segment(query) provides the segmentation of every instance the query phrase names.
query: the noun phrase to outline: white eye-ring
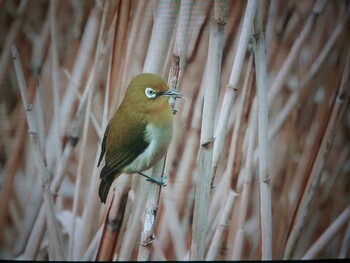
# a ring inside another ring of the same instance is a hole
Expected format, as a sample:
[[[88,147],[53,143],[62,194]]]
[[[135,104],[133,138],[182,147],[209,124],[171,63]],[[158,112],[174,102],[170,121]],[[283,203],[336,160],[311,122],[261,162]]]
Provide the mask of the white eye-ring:
[[[152,88],[148,87],[145,89],[145,93],[146,97],[148,97],[150,99],[154,99],[157,95],[157,94]]]

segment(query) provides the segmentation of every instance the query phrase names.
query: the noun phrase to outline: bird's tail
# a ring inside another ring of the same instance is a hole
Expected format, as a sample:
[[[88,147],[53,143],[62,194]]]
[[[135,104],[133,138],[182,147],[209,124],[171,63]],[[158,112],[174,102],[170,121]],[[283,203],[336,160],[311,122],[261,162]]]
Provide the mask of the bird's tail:
[[[110,189],[113,182],[115,178],[115,176],[103,176],[101,179],[100,185],[99,188],[99,195],[101,202],[106,203],[106,200]]]

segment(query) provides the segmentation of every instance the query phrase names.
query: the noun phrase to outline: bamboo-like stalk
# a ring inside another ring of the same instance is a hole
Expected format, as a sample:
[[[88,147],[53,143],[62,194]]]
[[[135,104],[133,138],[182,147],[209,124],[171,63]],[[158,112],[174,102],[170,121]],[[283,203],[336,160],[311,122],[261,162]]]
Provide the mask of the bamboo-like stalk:
[[[24,252],[20,258],[29,259],[35,259],[36,254],[38,253],[40,242],[42,240],[44,233],[44,229],[46,225],[45,214],[45,210],[44,205],[42,205],[39,211],[38,215],[38,219],[36,220],[36,224],[34,224],[33,229],[33,231],[29,233],[31,234],[28,239],[27,245],[25,248]]]
[[[337,95],[333,100],[332,111],[327,123],[325,131],[322,138],[321,144],[317,152],[316,160],[314,160],[307,188],[309,190],[304,194],[296,215],[295,223],[288,238],[283,258],[286,259],[291,257],[297,241],[303,228],[304,228],[306,219],[310,216],[310,211],[308,208],[312,201],[320,181],[320,178],[330,151],[337,129],[337,127],[347,104],[349,97],[349,90],[347,86],[349,82],[350,68],[350,54],[348,51],[347,60],[340,85],[339,84]]]
[[[343,210],[343,211],[337,218],[326,230],[318,239],[308,250],[304,255],[301,260],[306,260],[311,259],[316,257],[317,255],[324,247],[340,230],[350,218],[350,205]]]
[[[108,211],[101,239],[96,257],[96,260],[100,261],[111,260],[113,259],[113,256],[118,239],[120,235],[120,231],[125,213],[126,203],[128,196],[129,189],[127,177],[118,177],[120,178],[119,182],[116,186],[114,193],[113,199]]]
[[[157,10],[155,15],[155,19],[152,31],[152,35],[150,40],[146,57],[143,69],[143,72],[148,72],[160,74],[163,70],[165,63],[165,59],[167,52],[167,48],[170,42],[175,23],[176,16],[179,10],[179,3],[167,0],[158,2]]]
[[[148,34],[151,29],[153,20],[153,16],[150,14],[151,10],[150,10],[153,3],[149,1],[139,1],[133,11],[133,17],[130,31],[128,35],[128,40],[126,50],[124,65],[125,69],[129,69],[123,71],[122,86],[124,90],[124,84],[126,86],[129,82],[133,76],[137,75],[142,69],[147,50],[147,45],[152,34]]]
[[[16,46],[12,46],[11,48],[14,64],[19,85],[21,93],[23,103],[26,113],[27,121],[35,159],[38,171],[41,176],[43,191],[43,196],[49,233],[50,246],[51,250],[50,257],[57,260],[63,260],[64,258],[62,248],[62,239],[59,232],[57,220],[55,214],[53,200],[51,193],[49,192],[50,188],[50,181],[48,172],[43,155],[42,151],[40,149],[39,141],[40,141],[39,137],[44,135],[38,134],[38,129],[36,117],[33,113],[30,105],[24,76],[23,74],[21,62],[17,50]]]
[[[226,90],[219,117],[217,127],[215,133],[216,142],[214,145],[213,160],[212,185],[214,180],[221,152],[223,151],[225,139],[225,135],[227,130],[227,126],[230,113],[235,96],[240,75],[242,68],[249,39],[251,35],[254,16],[256,11],[256,0],[249,0],[246,9],[242,27],[241,32],[239,37],[239,41],[234,60],[231,73],[229,82],[227,85]]]
[[[220,71],[221,69],[223,45],[223,31],[225,23],[226,1],[215,1],[214,8],[213,19],[211,24],[209,46],[209,51],[207,63],[207,72],[205,76],[206,81],[205,86],[203,113],[199,155],[199,170],[197,176],[195,201],[190,256],[190,260],[204,260],[205,256],[205,238],[207,230],[207,223],[208,209],[210,190],[210,181],[212,170],[211,166],[212,160],[214,137],[215,111],[217,102]]]
[[[128,20],[129,20],[130,13],[131,1],[118,1],[114,14],[113,20],[115,23],[115,28],[113,33],[114,35],[112,58],[112,66],[114,74],[111,74],[110,78],[110,82],[113,87],[122,87],[127,85],[126,83],[122,83],[123,64],[125,63],[125,58],[124,54],[126,51],[127,33],[129,24]],[[111,94],[113,96],[109,97],[113,100],[111,104],[114,106],[120,104],[122,96],[117,96],[116,97],[112,89]],[[107,13],[108,9],[105,9]]]
[[[168,228],[174,245],[175,257],[177,260],[181,259],[185,256],[186,252],[185,241],[185,234],[184,227],[182,227],[177,208],[173,197],[174,195],[173,190],[169,184],[165,190],[163,190],[164,196],[163,202],[165,211],[164,212],[164,220],[171,223]],[[163,246],[159,246],[162,248]]]
[[[60,123],[60,112],[59,101],[60,93],[59,95],[60,87],[60,79],[58,75],[59,73],[59,66],[57,48],[57,43],[56,20],[56,12],[57,0],[50,0],[50,26],[51,44],[50,48],[51,54],[52,80],[53,102],[53,120],[56,120],[52,125],[54,129],[57,134],[58,139],[53,141],[56,144],[51,145],[55,152],[56,159],[58,159],[61,154],[62,150],[61,142],[62,134],[62,129]]]
[[[23,252],[31,231],[42,202],[42,196],[39,185],[35,185],[33,191],[35,194],[31,196],[31,200],[30,205],[26,206],[25,217],[25,221],[22,225],[23,227],[20,233],[19,239],[14,250],[14,254],[18,255]],[[39,62],[35,62],[36,60],[41,61],[40,57],[43,57],[45,53],[43,47],[48,42],[49,36],[49,26],[48,19],[49,15],[47,15],[45,25],[41,36],[36,38],[33,44],[33,53],[31,66],[32,66],[35,73],[39,67]],[[31,94],[33,90],[31,87],[33,87],[33,78],[31,78],[28,83],[29,94]],[[43,149],[43,142],[44,136],[40,137],[41,146]],[[20,5],[24,9],[26,1],[22,1]],[[5,48],[1,54],[5,54]],[[42,131],[43,131],[43,128],[38,128]],[[21,121],[22,124],[22,120],[25,121],[23,118]],[[24,12],[22,10],[20,13]],[[36,111],[38,110],[36,106]],[[43,132],[39,134],[44,134]],[[46,13],[49,14],[49,11]],[[22,19],[20,15],[20,19]],[[41,220],[35,221],[37,222]],[[0,219],[1,222],[1,216]]]
[[[256,20],[256,46],[254,51],[255,55],[256,75],[258,109],[258,131],[259,153],[259,170],[260,214],[261,236],[261,246],[262,260],[272,260],[272,219],[271,196],[271,186],[269,170],[269,156],[268,133],[268,101],[266,83],[267,85],[266,76],[266,51],[265,41],[263,33],[262,14],[261,3],[258,3],[261,5],[257,7]]]
[[[232,111],[236,114],[235,115],[234,126],[230,146],[230,151],[228,157],[226,168],[220,180],[218,185],[216,187],[221,191],[216,191],[213,195],[212,200],[210,206],[210,211],[209,222],[212,222],[212,216],[218,214],[217,208],[222,204],[222,200],[228,193],[230,189],[234,189],[233,185],[237,183],[237,179],[239,172],[242,153],[241,149],[242,149],[243,140],[245,132],[245,128],[247,124],[247,116],[249,116],[250,106],[252,101],[253,88],[254,71],[252,71],[252,54],[249,58],[243,85],[242,92],[236,103],[237,109]]]
[[[229,225],[229,220],[234,202],[235,198],[238,195],[233,191],[231,190],[228,195],[225,204],[225,206],[220,217],[220,223],[216,229],[206,256],[206,260],[208,261],[215,260],[217,254],[219,249],[220,244],[221,245],[224,232],[228,227]]]
[[[146,198],[145,197],[145,193],[147,193],[148,187],[147,189],[148,184],[143,184],[141,180],[137,180],[137,186],[135,190],[135,197],[133,205],[132,212],[129,216],[126,229],[130,230],[125,233],[119,252],[118,256],[118,260],[123,261],[131,259],[131,255],[133,252],[136,245],[136,240],[140,238],[141,227],[140,224],[140,220],[144,211]]]
[[[253,161],[255,141],[256,136],[257,122],[257,110],[255,106],[252,112],[250,126],[248,130],[249,132],[248,147],[246,160],[245,167],[244,180],[240,197],[239,202],[240,205],[237,226],[237,231],[235,237],[233,246],[232,259],[235,260],[241,260],[242,249],[243,245],[244,235],[244,224],[246,220],[248,207],[248,201],[250,190],[250,186],[253,175],[253,171],[254,165]]]

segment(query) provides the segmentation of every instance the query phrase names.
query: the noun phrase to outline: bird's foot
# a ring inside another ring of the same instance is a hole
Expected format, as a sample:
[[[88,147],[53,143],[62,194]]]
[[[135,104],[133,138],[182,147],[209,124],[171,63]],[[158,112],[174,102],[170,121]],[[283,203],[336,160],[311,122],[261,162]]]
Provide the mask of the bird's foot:
[[[166,186],[165,182],[164,182],[163,178],[153,178],[143,173],[138,173],[141,175],[145,177],[146,177],[146,181],[148,181],[156,184],[160,186]]]

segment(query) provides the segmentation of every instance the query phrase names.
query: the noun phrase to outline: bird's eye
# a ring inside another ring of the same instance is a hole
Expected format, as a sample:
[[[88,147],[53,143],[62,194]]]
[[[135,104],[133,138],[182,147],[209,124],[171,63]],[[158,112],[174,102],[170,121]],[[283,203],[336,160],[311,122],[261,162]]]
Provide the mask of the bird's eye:
[[[150,98],[148,99],[153,99],[157,96],[156,92],[151,88],[149,87],[145,89],[145,93],[146,97]]]

